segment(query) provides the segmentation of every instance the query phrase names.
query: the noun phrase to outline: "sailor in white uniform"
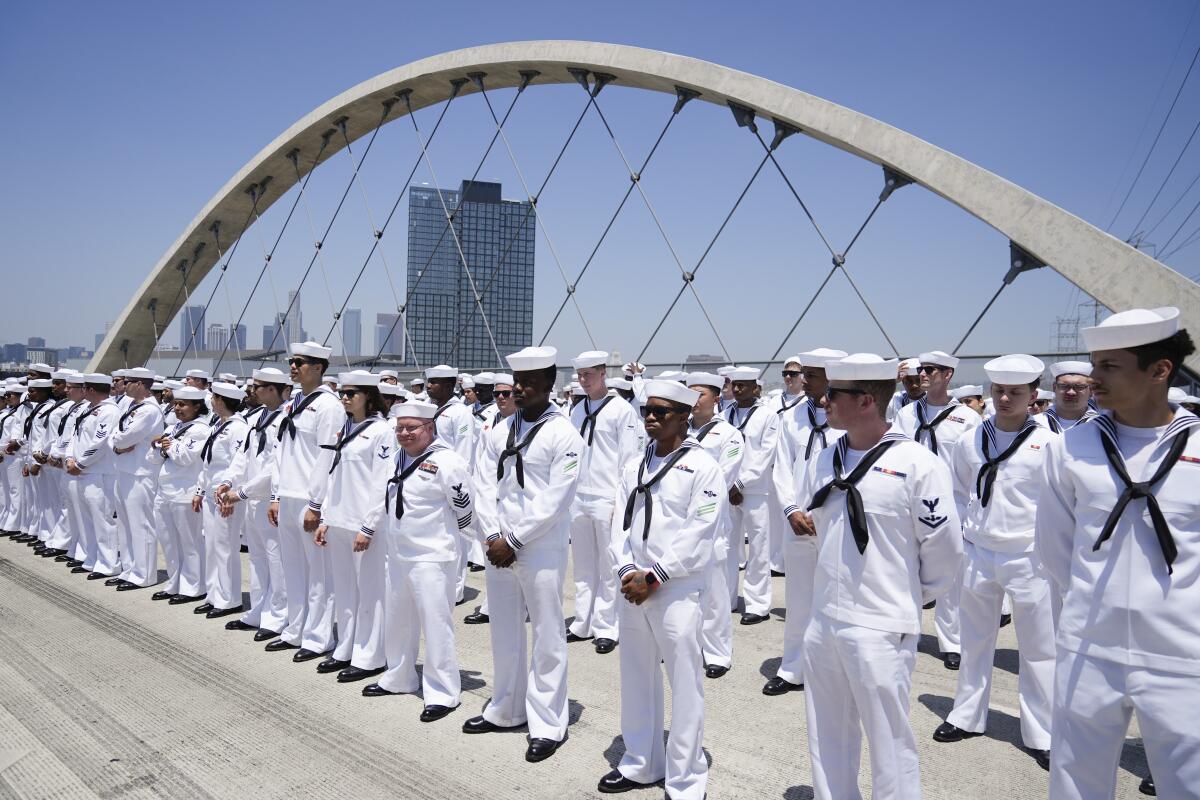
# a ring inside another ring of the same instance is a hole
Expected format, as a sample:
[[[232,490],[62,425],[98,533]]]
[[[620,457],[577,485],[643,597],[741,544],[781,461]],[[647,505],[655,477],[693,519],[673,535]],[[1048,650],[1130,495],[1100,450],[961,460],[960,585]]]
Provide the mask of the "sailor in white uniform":
[[[1200,789],[1200,726],[1196,724],[1197,687],[1200,682],[1200,440],[1200,419],[1168,402],[1168,387],[1195,346],[1186,330],[1180,328],[1178,308],[1124,310],[1081,332],[1093,364],[1090,380],[1102,415],[1068,430],[1047,452],[1045,485],[1037,504],[1036,548],[1056,589],[1064,595],[1058,625],[1049,795],[1054,798],[1113,798],[1118,764],[1131,714],[1136,711],[1146,754],[1160,797],[1194,797]]]
[[[784,362],[781,372],[783,387],[781,391],[770,394],[765,402],[766,406],[780,416],[781,432],[788,412],[804,400],[804,379],[799,356],[791,356]],[[771,523],[770,565],[773,577],[785,575],[786,568],[783,550],[787,525],[777,493],[773,484],[769,494],[769,512]]]
[[[757,368],[739,367],[726,374],[732,384],[736,404],[727,409],[726,418],[742,435],[745,441],[745,452],[737,480],[729,495],[733,525],[733,550],[728,563],[731,591],[736,594],[738,576],[737,569],[742,553],[747,552],[742,591],[744,606],[740,622],[744,626],[766,621],[771,607],[772,591],[769,551],[770,524],[768,498],[772,482],[771,470],[773,465],[780,418],[757,398],[761,372]],[[742,544],[748,540],[748,552]]]
[[[40,423],[43,427],[43,450],[40,461],[51,485],[50,491],[52,505],[49,510],[52,522],[45,549],[40,555],[64,561],[69,557],[67,546],[70,538],[67,529],[67,515],[66,476],[63,470],[61,457],[56,451],[67,417],[81,398],[82,391],[73,392],[68,388],[67,380],[72,371],[60,370],[51,374],[56,400],[48,412],[43,412],[43,418]]]
[[[397,447],[393,428],[382,415],[383,403],[378,391],[379,377],[361,369],[339,374],[339,394],[348,418],[336,442],[329,444],[335,453],[329,476],[329,485],[322,511],[322,523],[316,534],[316,543],[329,549],[335,592],[334,602],[339,641],[330,656],[316,665],[319,673],[338,672],[338,682],[352,682],[381,673],[386,663],[383,635],[387,554],[385,541],[376,542],[378,510],[388,480],[392,475]]]
[[[887,410],[886,418],[890,422],[894,422],[897,412],[924,396],[925,390],[922,385],[921,374],[921,362],[919,358],[910,358],[900,361],[898,371],[898,378],[903,388],[895,392]]]
[[[528,724],[530,741],[524,758],[532,763],[550,757],[567,737],[568,712],[566,631],[563,622],[563,585],[568,559],[570,510],[575,494],[582,440],[565,415],[549,401],[556,374],[556,349],[529,347],[506,357],[514,373],[518,412],[506,420],[504,449],[491,455],[497,462],[495,511],[487,512],[499,529],[487,532],[487,558],[494,568],[486,571],[494,674],[493,694],[482,714],[464,722],[464,733],[485,733]],[[532,658],[528,654],[525,626],[527,613],[532,631]]]
[[[940,742],[955,742],[985,732],[994,656],[1004,596],[1011,597],[1020,663],[1018,690],[1022,741],[1043,768],[1049,769],[1050,719],[1054,674],[1054,624],[1050,585],[1034,548],[1036,504],[1041,489],[1045,453],[1057,435],[1026,411],[1045,366],[1038,358],[1019,353],[990,360],[985,367],[997,413],[954,447],[951,464],[960,506],[967,508],[963,522],[965,541],[960,617],[962,659],[954,707],[932,738]]]
[[[83,374],[75,373],[67,377],[67,395],[71,403],[69,412],[58,424],[56,440],[51,451],[51,462],[61,471],[64,502],[63,530],[59,539],[59,547],[67,551],[66,565],[72,569],[82,567],[83,559],[82,538],[80,534],[84,524],[81,491],[81,476],[70,475],[65,468],[67,459],[71,453],[76,422],[90,407],[90,403],[86,400]]]
[[[262,410],[256,417],[229,471],[229,483],[217,489],[217,497],[222,502],[222,514],[232,514],[234,504],[248,500],[243,531],[249,553],[250,573],[250,607],[241,618],[226,623],[226,630],[255,630],[254,640],[260,642],[277,638],[287,622],[288,606],[284,580],[279,528],[270,521],[267,513],[275,477],[275,450],[279,442],[278,430],[286,409],[284,402],[291,391],[291,379],[275,367],[254,370],[255,392]]]
[[[570,534],[572,557],[572,572],[575,585],[574,618],[567,632],[567,642],[594,639],[594,650],[601,654],[611,653],[619,639],[617,605],[617,577],[609,546],[617,483],[625,466],[640,459],[643,449],[642,426],[629,403],[607,390],[606,371],[609,353],[602,351],[585,351],[572,361],[578,373],[583,396],[570,412],[571,421],[583,440],[575,499],[572,509]]]
[[[205,573],[201,517],[191,509],[202,466],[201,452],[210,432],[204,390],[193,386],[181,386],[173,391],[175,415],[178,421],[152,442],[162,461],[158,477],[158,491],[155,503],[155,522],[167,569],[167,580],[164,588],[152,595],[152,600],[167,600],[172,606],[200,601],[204,598]]]
[[[425,380],[422,376],[417,376],[410,381],[409,388],[410,399],[422,402],[428,402],[429,398],[425,391]]]
[[[731,550],[732,523],[727,502],[720,505],[720,514],[713,544],[713,554],[701,595],[702,630],[701,643],[706,677],[714,679],[724,676],[732,666],[733,633],[731,619],[731,593],[728,581],[729,573],[727,563]],[[725,378],[714,373],[694,372],[686,375],[685,384],[698,393],[689,422],[689,433],[720,466],[724,482],[723,489],[725,499],[737,479],[744,454],[744,441],[740,433],[716,411]]]
[[[475,421],[470,408],[455,396],[455,387],[459,372],[456,368],[445,365],[437,365],[425,370],[428,401],[437,407],[435,420],[438,436],[445,445],[453,450],[469,465],[474,455]],[[473,537],[469,531],[463,533],[462,546],[459,550],[460,561],[455,593],[455,602],[463,602],[467,572],[467,559]]]
[[[334,453],[320,445],[334,443],[345,422],[345,412],[336,395],[322,383],[329,364],[330,348],[312,341],[289,344],[289,365],[292,378],[301,385],[288,404],[279,428],[272,504],[267,514],[280,526],[281,554],[288,605],[288,621],[279,639],[265,646],[269,652],[300,648],[292,660],[301,662],[317,658],[333,648],[333,585],[328,550],[315,544],[313,537],[318,527]]]
[[[85,374],[85,396],[91,403],[89,410],[77,419],[70,457],[66,461],[66,472],[81,477],[82,537],[85,555],[82,568],[90,570],[88,580],[114,577],[120,572],[119,551],[119,537],[113,516],[116,476],[115,457],[108,437],[115,431],[121,411],[109,394],[112,377],[97,373]]]
[[[4,471],[5,500],[0,521],[0,528],[13,535],[15,541],[29,541],[22,525],[24,483],[22,476],[23,461],[19,454],[21,433],[24,417],[27,413],[27,407],[23,400],[24,387],[13,378],[5,384],[4,390],[6,405],[0,412],[0,456],[3,460],[0,466]]]
[[[621,792],[664,780],[667,797],[676,800],[702,800],[705,796],[708,768],[703,748],[704,700],[700,638],[702,620],[700,597],[708,580],[714,543],[726,498],[726,484],[719,464],[698,442],[688,436],[689,418],[700,393],[673,380],[651,380],[646,383],[646,403],[641,409],[650,443],[639,462],[624,467],[617,494],[626,501],[613,520],[611,548],[621,582],[621,729],[625,751],[617,767],[602,778],[597,789],[606,793]],[[672,717],[667,742],[662,741],[665,719],[662,663],[672,696]]]
[[[27,397],[30,404],[30,409],[22,426],[22,473],[27,484],[26,490],[29,500],[28,533],[35,538],[28,543],[36,554],[44,553],[52,524],[51,512],[52,488],[47,472],[42,465],[42,453],[45,447],[46,431],[43,418],[54,407],[53,382],[49,377],[43,378],[30,378],[27,383]]]
[[[896,429],[918,443],[923,444],[949,465],[954,444],[970,435],[982,422],[981,417],[950,396],[948,389],[960,360],[942,351],[932,351],[920,354],[920,383],[926,394],[898,411],[893,421]],[[961,569],[955,569],[953,586],[938,600],[934,617],[936,633],[945,668],[958,670],[961,660],[959,633],[958,606],[961,587]],[[958,511],[960,519],[966,510],[960,507]]]
[[[376,683],[363,688],[365,697],[422,691],[423,707],[419,720],[428,723],[444,717],[459,705],[461,689],[452,613],[462,530],[468,530],[473,522],[474,504],[469,464],[437,436],[433,420],[437,407],[430,403],[410,402],[396,407],[397,438],[401,451],[394,461],[394,471],[382,490],[384,504],[374,506],[367,523],[380,531],[387,549],[389,581],[386,634],[387,670]],[[420,640],[423,634],[426,644],[426,656],[420,678],[416,668]]]
[[[801,503],[808,509],[819,546],[812,619],[804,638],[804,676],[806,680],[808,736],[816,798],[860,798],[858,779],[862,732],[866,733],[871,758],[873,796],[879,800],[920,797],[918,756],[909,718],[909,699],[923,604],[947,591],[961,562],[962,539],[948,467],[924,447],[889,429],[884,412],[894,389],[897,362],[867,353],[825,363],[829,385],[826,403],[830,424],[846,433],[807,467]]]
[[[152,441],[163,434],[163,413],[150,394],[154,373],[149,369],[140,367],[126,370],[126,395],[131,399],[120,415],[111,437],[117,474],[116,491],[117,520],[120,533],[123,571],[118,577],[117,591],[125,591],[148,587],[157,582],[158,539],[155,530],[154,505],[158,489],[157,484],[162,461],[160,453],[153,448]]]
[[[818,544],[805,527],[804,512],[799,495],[809,465],[842,435],[844,431],[830,427],[824,407],[825,392],[828,386],[825,362],[846,357],[845,351],[818,347],[795,357],[801,367],[806,393],[801,402],[780,415],[780,431],[772,477],[788,529],[784,550],[786,571],[785,586],[785,602],[786,612],[782,660],[775,676],[768,680],[761,691],[768,696],[777,696],[803,689],[803,640],[811,617]]]
[[[1084,361],[1062,361],[1051,364],[1050,368],[1053,378],[1054,403],[1044,412],[1045,420],[1052,431],[1064,432],[1098,415],[1090,406],[1088,402],[1092,400],[1090,377],[1092,369],[1091,363]]]

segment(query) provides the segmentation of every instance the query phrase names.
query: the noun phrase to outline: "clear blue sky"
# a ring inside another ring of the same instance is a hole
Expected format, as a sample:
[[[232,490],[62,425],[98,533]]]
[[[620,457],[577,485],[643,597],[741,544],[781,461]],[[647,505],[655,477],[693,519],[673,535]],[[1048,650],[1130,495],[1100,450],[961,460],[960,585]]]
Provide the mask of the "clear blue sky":
[[[7,3],[0,13],[0,93],[7,116],[0,135],[5,190],[0,195],[4,306],[0,342],[42,335],[53,345],[90,344],[200,208],[255,153],[309,110],[364,79],[427,55],[490,42],[550,38],[612,41],[686,54],[765,76],[874,116],[990,169],[1103,228],[1107,226],[1144,155],[1200,39],[1191,2],[1157,0],[1151,3],[1106,2],[918,3],[539,2],[507,3]],[[1000,281],[1007,265],[1006,240],[990,228],[919,188],[907,188],[887,202],[846,263],[903,352],[952,347]],[[769,356],[827,269],[830,260],[777,175],[765,170],[701,270],[696,285],[735,359]],[[694,264],[762,153],[724,109],[694,102],[672,130],[643,183],[685,265]],[[636,355],[678,285],[677,268],[635,195],[580,289],[580,303],[601,347]],[[628,183],[598,119],[590,115],[538,207],[567,274],[575,275]],[[841,250],[879,193],[879,168],[803,137],[792,137],[779,157],[836,247]],[[1079,298],[1066,281],[1049,270],[1020,277],[965,347],[966,352],[1045,351],[1055,316],[1073,313]],[[585,99],[577,86],[531,90],[514,115],[509,136],[528,181],[538,183]],[[887,347],[839,275],[785,349],[830,346],[881,351]],[[440,181],[453,187],[472,170],[493,130],[479,96],[454,107],[430,152]],[[1173,118],[1113,232],[1125,238],[1149,203],[1200,114],[1199,73],[1184,90]],[[406,120],[385,127],[364,167],[364,187],[377,220],[391,206],[419,152]],[[630,158],[640,159],[669,113],[670,99],[613,86],[600,97]],[[331,293],[339,305],[372,240],[361,197],[355,192],[324,249]],[[684,298],[649,352],[648,361],[720,350],[689,296]],[[229,296],[218,292],[208,321],[234,317],[263,261],[253,230],[232,263]],[[313,238],[303,217],[293,223],[272,269],[280,305],[309,258]],[[351,170],[344,152],[317,171],[310,186],[312,223],[322,230]],[[564,290],[557,268],[540,233],[534,336],[539,339]],[[366,347],[376,311],[389,310],[391,292],[377,259],[349,306],[363,308]],[[1200,170],[1200,142],[1188,151],[1142,227],[1155,223]],[[321,338],[330,325],[330,303],[319,273],[305,289],[304,316],[309,332]],[[522,196],[516,174],[502,149],[496,150],[480,175],[502,181],[506,198]],[[549,341],[570,352],[589,347],[576,316],[567,311]],[[402,292],[405,251],[402,224],[385,242],[385,255]],[[1148,239],[1165,241],[1200,197],[1198,185]],[[247,317],[251,347],[277,304],[267,291]],[[1183,275],[1200,273],[1198,244],[1171,260]],[[282,221],[282,202],[263,217],[262,237],[272,240]],[[427,133],[434,115],[417,113]],[[422,166],[414,182],[433,181]]]

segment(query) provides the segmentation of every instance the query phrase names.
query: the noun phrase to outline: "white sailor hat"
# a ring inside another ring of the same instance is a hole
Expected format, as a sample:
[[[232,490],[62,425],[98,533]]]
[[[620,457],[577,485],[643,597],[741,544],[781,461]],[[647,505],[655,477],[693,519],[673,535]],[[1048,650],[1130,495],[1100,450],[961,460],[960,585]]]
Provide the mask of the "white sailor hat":
[[[212,393],[224,397],[236,400],[244,400],[247,392],[232,383],[219,381],[212,384],[211,389]]]
[[[183,385],[173,389],[173,397],[176,400],[203,401],[206,399],[206,391],[198,387]]]
[[[158,392],[164,391],[166,387],[164,382],[160,381],[154,381],[151,387],[151,392],[160,391]]]
[[[182,381],[171,379],[164,381],[165,388],[174,391],[185,386]]]
[[[715,370],[716,374],[720,375],[724,377],[728,377],[728,373],[738,368],[736,365],[726,365],[719,367]]]
[[[437,406],[433,404],[419,401],[407,401],[393,406],[388,415],[392,418],[409,418],[432,419],[437,410]]]
[[[1179,309],[1175,307],[1161,307],[1153,309],[1133,309],[1114,314],[1096,326],[1081,328],[1081,333],[1086,349],[1090,352],[1117,349],[1126,349],[1160,341],[1173,336],[1179,329]]]
[[[1200,397],[1195,396],[1191,395],[1185,395],[1180,402],[1184,403],[1195,404],[1200,404]]]
[[[310,340],[302,343],[290,343],[288,346],[288,352],[289,356],[299,356],[313,358],[328,361],[333,348],[331,348]]]
[[[400,397],[403,391],[400,386],[396,384],[381,382],[377,385],[381,395],[384,395]]]
[[[506,360],[513,372],[519,372],[546,369],[556,367],[557,350],[553,347],[526,347],[521,350],[506,356]]]
[[[144,380],[155,380],[155,374],[153,370],[143,367],[129,368],[124,371],[124,375],[127,379]]]
[[[66,380],[74,371],[65,369],[62,369],[51,372],[51,380]]]
[[[732,381],[757,381],[761,375],[761,370],[753,367],[745,367],[739,366],[731,369],[726,373],[725,377]]]
[[[1037,392],[1036,401],[1042,402],[1045,401],[1051,401],[1055,399],[1054,393],[1051,391],[1040,389]]]
[[[624,378],[607,378],[605,382],[607,388],[628,391],[632,391],[632,381]]]
[[[381,378],[390,377],[388,378],[398,379],[398,373],[394,370],[381,370],[379,374]]]
[[[65,379],[68,385],[81,385],[85,383],[84,374],[77,372],[71,372]]]
[[[1174,404],[1179,404],[1186,401],[1187,395],[1184,389],[1177,387],[1169,387],[1167,401]],[[30,385],[32,386],[34,382],[31,380]]]
[[[201,379],[205,381],[211,381],[211,374],[205,370],[199,369],[188,369],[184,377]]]
[[[899,364],[898,359],[885,359],[873,353],[855,353],[840,359],[827,360],[825,367],[827,379],[831,381],[876,381],[895,380]]]
[[[586,392],[578,382],[573,382],[569,384],[568,388],[571,394],[575,396],[586,396]]]
[[[4,394],[20,394],[25,390],[19,383],[14,380],[10,380],[4,384]]]
[[[902,374],[905,377],[912,377],[919,374],[920,364],[920,358],[906,358],[898,364],[903,371]]]
[[[810,351],[803,352],[798,355],[799,361],[802,367],[824,368],[826,362],[833,359],[845,358],[848,354],[844,351],[826,348],[817,348]]]
[[[53,387],[53,381],[50,379],[33,379],[28,381],[27,386],[29,388],[44,388],[48,389]]]
[[[119,378],[126,378],[126,369],[120,368],[118,369],[112,370],[110,374],[114,379]]]
[[[1035,357],[1027,354],[1010,354],[989,361],[983,366],[992,384],[1011,385],[1027,384],[1040,378],[1045,368],[1044,363]]]
[[[924,352],[919,355],[919,360],[921,364],[932,364],[953,369],[958,367],[959,359],[942,351],[935,350],[935,351]]]
[[[219,373],[217,377],[218,380],[229,383],[233,383],[237,381],[237,376],[232,373],[224,372],[226,373]]]
[[[99,373],[89,373],[84,375],[85,384],[101,384],[111,386],[113,381],[110,375]]]
[[[653,379],[645,383],[645,393],[647,398],[655,397],[664,399],[690,407],[694,405],[699,397],[699,392],[689,388],[674,380]]]
[[[474,378],[474,383],[477,385],[494,385],[495,381],[495,374],[492,372],[479,372]]]
[[[692,372],[687,374],[684,381],[687,386],[694,386],[699,385],[708,386],[720,390],[723,388],[725,379],[718,374],[706,372]]]
[[[964,385],[949,392],[950,396],[956,399],[961,400],[967,397],[982,397],[983,393],[983,389],[981,385]]]
[[[29,371],[44,373],[49,373],[53,372],[53,368],[50,365],[43,362],[37,362],[29,365]]]
[[[474,388],[475,384],[475,380],[471,375],[462,374],[460,377],[460,385],[465,389]]]
[[[800,354],[787,357],[783,363],[783,367],[787,368],[787,365],[792,364],[796,364],[800,366],[804,366],[803,365]]]
[[[440,378],[454,378],[458,377],[459,373],[458,369],[447,365],[442,364],[425,369],[425,376],[427,379]]]
[[[349,372],[341,373],[336,377],[340,387],[354,386],[363,387],[375,387],[379,386],[380,380],[380,376],[364,370],[353,370]]]
[[[1050,372],[1054,378],[1067,374],[1076,374],[1086,376],[1090,376],[1092,369],[1092,363],[1085,361],[1061,361],[1050,364]]]
[[[267,383],[289,385],[292,383],[291,378],[278,369],[273,367],[254,369],[253,374],[254,380],[259,383]]]
[[[594,350],[580,353],[578,356],[572,359],[572,365],[577,369],[601,366],[606,366],[609,356],[609,352]]]
[[[492,374],[494,380],[493,385],[500,385],[515,386],[515,379],[511,373],[496,372]]]
[[[424,377],[418,376],[413,378],[410,382],[410,386],[414,386],[419,385],[423,386],[425,383]]]

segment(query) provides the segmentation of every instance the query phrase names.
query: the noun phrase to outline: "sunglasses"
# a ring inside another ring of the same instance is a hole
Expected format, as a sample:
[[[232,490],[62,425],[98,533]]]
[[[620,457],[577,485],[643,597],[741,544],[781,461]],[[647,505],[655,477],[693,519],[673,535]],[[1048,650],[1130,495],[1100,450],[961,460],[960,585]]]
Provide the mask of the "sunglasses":
[[[400,426],[398,425],[396,429],[398,434],[403,434],[410,435],[418,433],[427,425],[423,423],[418,425],[408,425]]]
[[[304,358],[294,357],[287,360],[288,366],[301,367],[315,362]]]
[[[935,365],[923,365],[919,368],[919,372],[927,375],[931,375],[944,369],[943,367]]]
[[[802,374],[801,371],[793,370],[783,370],[782,373],[783,377],[788,378],[794,378],[799,376]]]
[[[1070,392],[1081,393],[1090,389],[1090,384],[1057,383],[1055,383],[1055,388],[1064,392]]]
[[[868,394],[868,392],[860,389],[845,388],[827,387],[825,394],[826,398],[831,401],[839,394],[862,395]]]
[[[343,389],[338,392],[339,396],[343,398],[352,398],[361,392],[357,389]]]
[[[492,392],[494,397],[502,398],[506,398],[512,396],[513,392],[512,390],[496,390]]]
[[[676,409],[665,406],[643,406],[639,409],[643,418],[653,417],[657,419],[661,419],[672,413],[684,413]]]

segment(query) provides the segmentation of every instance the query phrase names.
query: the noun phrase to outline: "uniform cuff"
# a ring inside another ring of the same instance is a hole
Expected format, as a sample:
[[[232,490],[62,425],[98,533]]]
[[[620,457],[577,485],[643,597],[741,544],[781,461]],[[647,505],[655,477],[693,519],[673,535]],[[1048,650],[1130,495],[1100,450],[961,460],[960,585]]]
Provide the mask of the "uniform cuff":
[[[323,504],[310,500],[309,500],[307,505],[309,510],[320,512]]]
[[[658,578],[660,582],[666,583],[670,578],[665,569],[660,563],[656,563],[649,568]]]
[[[486,536],[485,542],[486,541],[490,543],[491,542],[501,538],[501,533],[493,533]]]
[[[628,574],[636,570],[636,566],[633,564],[626,564],[618,569],[618,578],[622,579]]]
[[[512,532],[504,534],[504,537],[506,541],[513,550],[520,550],[524,546]]]
[[[784,508],[784,514],[785,518],[790,517],[791,514],[797,512],[801,510],[798,505],[793,505],[788,506]]]

